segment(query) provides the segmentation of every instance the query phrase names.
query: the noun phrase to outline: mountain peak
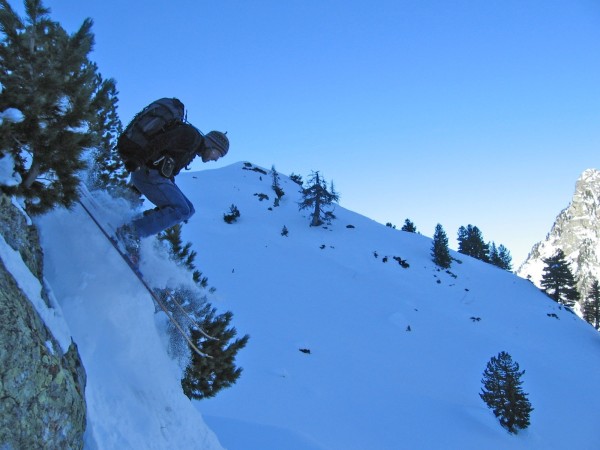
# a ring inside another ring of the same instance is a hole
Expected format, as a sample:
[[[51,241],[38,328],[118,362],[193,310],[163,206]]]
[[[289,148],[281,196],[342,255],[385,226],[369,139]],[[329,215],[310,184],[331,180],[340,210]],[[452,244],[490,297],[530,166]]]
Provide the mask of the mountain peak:
[[[535,244],[526,260],[517,271],[518,276],[530,279],[539,288],[544,267],[543,259],[553,256],[558,249],[562,249],[578,282],[577,287],[583,299],[586,298],[593,278],[599,279],[600,273],[600,207],[600,171],[591,168],[585,170],[577,180],[574,193],[571,201],[568,206],[559,213],[552,227],[545,240]]]
[[[592,168],[591,168],[584,170],[584,171],[580,177],[579,176],[578,182],[584,182],[588,183],[593,182],[600,182],[600,171],[596,169]]]

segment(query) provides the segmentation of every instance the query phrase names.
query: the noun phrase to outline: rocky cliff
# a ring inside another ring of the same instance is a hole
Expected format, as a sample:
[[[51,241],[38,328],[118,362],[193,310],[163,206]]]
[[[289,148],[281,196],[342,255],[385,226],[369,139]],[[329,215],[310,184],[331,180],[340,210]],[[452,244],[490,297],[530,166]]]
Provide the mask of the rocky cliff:
[[[4,260],[0,257],[0,448],[17,449],[49,448],[74,449],[82,448],[86,421],[85,388],[85,373],[75,344],[71,343],[66,352],[52,334]],[[43,283],[43,260],[37,232],[34,226],[28,223],[27,217],[12,203],[10,198],[2,195],[0,199],[0,230],[1,244],[17,252],[27,268],[40,281],[42,302],[49,306],[49,299]]]
[[[583,300],[587,297],[593,279],[600,279],[600,171],[593,169],[587,169],[577,180],[573,197],[570,203],[557,217],[546,239],[534,245],[526,260],[517,271],[518,276],[530,279],[539,288],[544,266],[543,259],[553,256],[558,249],[562,249],[567,259],[571,264],[571,269],[577,280],[577,286]]]

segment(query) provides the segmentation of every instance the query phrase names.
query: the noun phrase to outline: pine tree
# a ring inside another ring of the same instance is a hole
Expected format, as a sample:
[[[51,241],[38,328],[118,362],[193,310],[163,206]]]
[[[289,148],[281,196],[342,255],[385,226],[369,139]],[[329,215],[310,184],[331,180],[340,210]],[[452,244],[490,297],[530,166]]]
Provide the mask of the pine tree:
[[[339,201],[339,194],[336,192],[332,181],[329,190],[325,180],[318,171],[312,173],[302,192],[302,201],[299,205],[299,210],[308,209],[312,209],[311,220],[310,226],[319,226],[324,223],[328,223],[335,218],[333,213],[329,208],[335,202]]]
[[[458,251],[461,253],[470,255],[471,250],[469,244],[470,244],[469,239],[468,241],[469,235],[467,230],[468,229],[463,226],[461,226],[458,231],[457,242],[458,240]]]
[[[444,230],[441,224],[437,224],[435,230],[433,238],[432,253],[431,253],[433,260],[435,264],[442,268],[449,268],[451,265],[451,257],[449,252],[448,243],[448,239]]]
[[[249,335],[233,340],[237,334],[236,328],[230,326],[232,315],[231,311],[217,316],[215,308],[209,308],[204,315],[204,319],[200,323],[203,330],[214,339],[209,339],[196,329],[191,329],[191,338],[201,351],[211,356],[209,358],[200,356],[194,352],[190,363],[186,368],[182,382],[183,392],[191,399],[200,399],[213,397],[221,390],[234,384],[242,373],[242,368],[235,366],[235,357],[238,351],[246,346],[249,339]]]
[[[407,218],[407,220],[406,218],[403,227],[402,225],[401,231],[404,231],[413,233],[417,233],[417,229],[413,222]]]
[[[509,250],[505,246],[501,244],[498,248],[498,266],[503,269],[508,271],[512,271],[512,257]]]
[[[464,254],[489,263],[488,253],[489,251],[488,245],[484,242],[482,234],[478,227],[469,224],[465,229],[464,225],[460,227],[458,233],[458,242],[459,244],[458,251]]]
[[[182,236],[181,238],[182,224],[177,224],[172,227],[164,231],[157,236],[159,240],[168,244],[169,246],[169,251],[175,261],[187,268],[192,273],[192,277],[195,282],[202,287],[207,287],[208,281],[196,267],[194,263],[197,253],[197,252],[191,249],[192,243],[190,242],[183,245]]]
[[[11,143],[6,149],[11,152],[15,160],[15,167],[23,180],[16,193],[24,197],[29,213],[40,213],[59,205],[70,206],[78,197],[77,189],[79,182],[77,172],[86,166],[82,156],[84,149],[91,148],[103,139],[95,125],[101,116],[96,107],[106,104],[104,97],[110,91],[98,77],[96,65],[87,60],[94,43],[91,19],[86,19],[76,33],[70,35],[57,23],[49,19],[50,10],[42,5],[41,0],[25,0],[26,18],[20,18],[6,0],[0,0],[0,84],[3,88],[0,94],[0,111],[14,107],[23,113],[24,118],[22,122],[8,126],[0,125],[0,140]]]
[[[595,278],[592,282],[592,284],[587,300],[584,305],[583,310],[584,319],[593,326],[597,329],[600,329],[600,283]]]
[[[97,89],[100,94],[94,100],[94,108],[98,113],[98,119],[93,125],[93,131],[101,138],[93,153],[93,164],[90,175],[90,183],[92,188],[105,189],[111,192],[117,192],[119,197],[126,188],[128,174],[121,159],[117,153],[116,147],[118,136],[122,133],[123,127],[117,113],[118,94],[115,83],[110,80],[103,82],[101,76],[97,75],[96,79]]]
[[[485,369],[482,380],[483,386],[480,396],[499,420],[502,426],[512,433],[516,434],[518,430],[527,428],[530,424],[530,413],[534,410],[527,398],[528,394],[523,392],[521,378],[525,371],[519,371],[519,366],[507,352],[501,351],[497,357],[492,357]]]
[[[231,224],[237,221],[237,219],[242,215],[236,205],[232,204],[228,213],[224,213],[223,218],[226,223]]]
[[[244,348],[249,339],[248,335],[236,340],[237,330],[229,325],[234,315],[230,312],[218,315],[205,296],[201,296],[199,290],[194,290],[187,287],[179,287],[174,289],[157,289],[158,294],[178,323],[190,325],[190,338],[199,350],[210,357],[201,357],[195,352],[190,351],[187,342],[169,321],[168,325],[171,351],[176,356],[191,355],[181,382],[184,393],[190,398],[198,399],[212,397],[221,390],[234,384],[243,370],[235,365],[235,358],[239,350]],[[201,276],[193,264],[196,254],[191,248],[191,243],[183,245],[181,237],[181,225],[177,225],[167,230],[159,236],[160,240],[169,245],[172,258],[193,272],[194,280],[198,283]],[[199,284],[206,285],[206,279]]]
[[[488,257],[490,263],[505,270],[511,271],[512,267],[512,258],[507,248],[501,244],[498,248],[495,244],[496,243],[492,242],[488,244],[489,252]]]
[[[278,207],[281,199],[285,194],[283,190],[280,185],[280,178],[279,174],[276,170],[274,164],[271,169],[272,181],[272,188],[275,193],[276,197],[274,201],[274,207]]]
[[[201,291],[182,285],[172,288],[158,288],[154,291],[159,297],[177,323],[186,329],[191,325],[193,325],[192,321],[198,323],[210,309],[206,295],[201,294]],[[180,358],[186,365],[189,364],[189,357],[191,353],[188,342],[181,334],[181,333],[170,320],[166,323],[169,339],[169,351],[172,357]],[[160,312],[163,310],[156,305],[156,312]]]
[[[492,240],[492,242],[488,244],[488,256],[489,262],[493,265],[499,266],[498,265],[499,261],[499,257],[498,250],[495,244]]]
[[[291,181],[292,181],[300,186],[304,185],[303,184],[303,180],[301,175],[296,174],[292,173],[289,177]]]
[[[564,253],[560,248],[555,255],[551,257],[543,259],[545,267],[542,274],[541,286],[548,295],[557,302],[570,307],[574,306],[575,302],[579,299],[579,295],[576,289],[576,282],[570,268],[570,264],[566,261]]]

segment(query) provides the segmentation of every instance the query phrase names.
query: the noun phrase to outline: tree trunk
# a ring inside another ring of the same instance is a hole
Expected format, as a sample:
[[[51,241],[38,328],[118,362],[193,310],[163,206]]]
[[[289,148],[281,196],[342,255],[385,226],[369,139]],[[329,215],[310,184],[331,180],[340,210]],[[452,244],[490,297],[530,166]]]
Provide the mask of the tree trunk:
[[[28,173],[23,184],[24,189],[29,189],[35,181],[39,175],[40,173],[40,165],[36,158],[34,157],[31,168],[30,168]]]
[[[318,226],[321,224],[320,215],[321,214],[320,199],[317,197],[315,200],[315,207],[312,218],[311,226]]]

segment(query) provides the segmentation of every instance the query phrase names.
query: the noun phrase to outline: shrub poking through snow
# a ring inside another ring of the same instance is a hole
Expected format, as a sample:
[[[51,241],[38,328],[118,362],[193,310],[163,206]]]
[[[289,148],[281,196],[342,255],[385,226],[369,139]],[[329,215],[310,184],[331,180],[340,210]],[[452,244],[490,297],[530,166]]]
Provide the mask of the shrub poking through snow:
[[[231,224],[237,221],[237,220],[240,216],[241,215],[239,209],[233,203],[230,208],[229,213],[225,213],[223,217],[225,222],[229,224]]]

